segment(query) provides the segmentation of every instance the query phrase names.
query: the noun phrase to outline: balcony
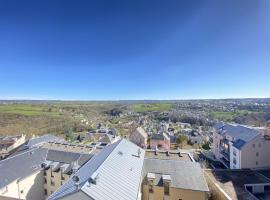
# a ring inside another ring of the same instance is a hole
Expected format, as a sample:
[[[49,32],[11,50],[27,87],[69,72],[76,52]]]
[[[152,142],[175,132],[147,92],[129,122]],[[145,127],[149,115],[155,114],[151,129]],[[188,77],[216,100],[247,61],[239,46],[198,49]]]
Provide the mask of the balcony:
[[[225,150],[226,149],[222,149],[221,148],[220,153],[223,157],[225,160],[230,161],[230,156],[229,151]]]

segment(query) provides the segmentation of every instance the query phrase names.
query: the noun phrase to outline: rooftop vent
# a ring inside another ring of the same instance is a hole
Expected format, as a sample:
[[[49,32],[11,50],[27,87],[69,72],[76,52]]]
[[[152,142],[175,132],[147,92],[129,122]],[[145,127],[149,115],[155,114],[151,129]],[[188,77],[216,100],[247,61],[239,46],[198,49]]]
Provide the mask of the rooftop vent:
[[[75,184],[76,185],[77,185],[78,187],[79,183],[80,180],[78,176],[74,176],[73,175],[72,180]]]
[[[156,145],[155,151],[155,155],[159,154],[158,153],[158,149]]]
[[[94,172],[89,179],[88,182],[92,184],[96,184],[98,177],[98,173],[96,172]]]
[[[140,148],[139,147],[136,154],[132,154],[132,156],[140,158],[141,152]]]
[[[264,139],[266,140],[270,140],[270,135],[264,135]]]

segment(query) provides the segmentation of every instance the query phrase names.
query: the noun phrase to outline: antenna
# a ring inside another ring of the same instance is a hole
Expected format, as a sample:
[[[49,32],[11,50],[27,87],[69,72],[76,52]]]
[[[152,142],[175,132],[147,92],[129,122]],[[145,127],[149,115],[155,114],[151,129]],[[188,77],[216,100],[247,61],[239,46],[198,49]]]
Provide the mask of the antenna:
[[[140,157],[141,153],[141,151],[139,147],[137,153],[138,153],[138,157]]]

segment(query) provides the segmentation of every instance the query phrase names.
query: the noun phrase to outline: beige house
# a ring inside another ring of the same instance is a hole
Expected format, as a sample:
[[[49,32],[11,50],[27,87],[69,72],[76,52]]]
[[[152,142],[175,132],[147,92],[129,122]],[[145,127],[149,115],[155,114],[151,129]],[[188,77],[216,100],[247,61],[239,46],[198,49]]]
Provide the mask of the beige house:
[[[1,161],[0,162],[0,199],[3,197],[30,200],[44,200],[64,184],[69,178],[73,174],[89,160],[93,157],[93,153],[98,153],[95,148],[91,151],[87,148],[82,149],[87,153],[82,153],[76,152],[76,148],[73,148],[73,145],[66,147],[62,147],[67,144],[62,144],[58,147],[59,149],[56,148],[58,144],[50,143],[53,145],[46,145],[32,148],[32,149],[21,152],[14,156]],[[82,151],[78,146],[78,150]]]
[[[43,148],[47,148],[49,149],[63,151],[67,152],[82,153],[90,153],[93,149],[95,147],[85,146],[87,145],[73,144],[68,143],[52,142],[48,142],[44,144],[43,143]]]
[[[193,162],[179,161],[173,160],[151,159],[145,159],[144,163],[142,189],[142,200],[190,200],[194,199],[199,200],[204,200],[208,199],[209,195],[209,190],[201,168],[199,163]]]
[[[140,192],[141,174],[143,166],[144,156],[144,150],[127,140],[121,139],[114,143],[105,147],[99,154],[95,156],[82,167],[60,188],[47,199],[52,200],[56,200],[60,199],[67,200],[77,199],[84,200],[107,200],[111,199],[120,200],[136,200],[140,199]]]
[[[8,136],[0,138],[0,159],[2,159],[10,155],[12,152],[25,143],[25,135],[21,134],[23,135],[13,136]]]
[[[141,147],[142,148],[147,148],[147,140],[148,136],[144,129],[141,127],[139,127],[130,135],[129,140],[135,144]]]
[[[243,125],[235,124],[230,124],[218,123],[215,127],[216,129],[213,135],[213,152],[216,158],[220,160],[223,164],[229,168],[234,169],[255,168],[270,167],[270,161],[269,157],[270,151],[270,130],[266,128],[251,127]]]

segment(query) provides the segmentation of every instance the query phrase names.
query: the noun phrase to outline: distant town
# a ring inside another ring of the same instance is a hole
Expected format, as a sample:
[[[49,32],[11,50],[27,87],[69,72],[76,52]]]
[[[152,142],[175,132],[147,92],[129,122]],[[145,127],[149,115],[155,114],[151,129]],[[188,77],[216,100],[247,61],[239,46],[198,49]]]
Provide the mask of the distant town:
[[[211,100],[153,101],[104,101],[99,102],[77,101],[12,101],[4,100],[0,101],[0,199],[7,200],[23,199],[27,200],[86,199],[101,200],[105,199],[148,200],[243,200],[266,200],[270,198],[270,99],[215,99]]]

